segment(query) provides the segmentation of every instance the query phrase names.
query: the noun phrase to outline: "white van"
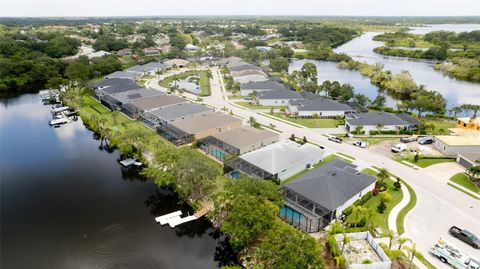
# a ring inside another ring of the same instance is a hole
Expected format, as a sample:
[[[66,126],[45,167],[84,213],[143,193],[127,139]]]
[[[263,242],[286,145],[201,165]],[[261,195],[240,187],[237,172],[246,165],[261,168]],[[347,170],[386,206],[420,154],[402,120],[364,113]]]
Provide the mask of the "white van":
[[[407,145],[403,143],[401,143],[394,145],[391,149],[391,151],[395,153],[399,153],[404,151],[408,149]]]

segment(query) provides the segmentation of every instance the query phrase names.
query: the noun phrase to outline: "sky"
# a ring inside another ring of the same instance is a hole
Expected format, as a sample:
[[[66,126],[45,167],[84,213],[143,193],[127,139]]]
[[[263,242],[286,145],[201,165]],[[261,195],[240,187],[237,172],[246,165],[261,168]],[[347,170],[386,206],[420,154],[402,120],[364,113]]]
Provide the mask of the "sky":
[[[308,16],[319,15],[377,16],[480,16],[480,0],[0,0],[0,17],[31,17],[110,16],[163,16],[186,15],[304,15]]]

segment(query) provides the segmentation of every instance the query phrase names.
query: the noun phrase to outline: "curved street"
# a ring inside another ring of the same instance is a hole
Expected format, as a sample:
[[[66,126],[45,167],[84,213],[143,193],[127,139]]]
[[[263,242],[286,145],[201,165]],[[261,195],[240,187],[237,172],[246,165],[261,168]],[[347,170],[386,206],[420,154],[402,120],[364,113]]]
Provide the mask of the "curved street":
[[[464,251],[480,258],[480,250],[476,250],[450,236],[447,231],[453,225],[470,230],[474,233],[480,234],[480,201],[473,198],[447,185],[443,179],[435,178],[432,174],[411,168],[376,152],[346,144],[340,144],[332,142],[318,132],[305,128],[298,127],[263,115],[251,110],[237,106],[229,102],[224,89],[223,80],[218,68],[214,67],[210,69],[212,73],[211,86],[211,96],[202,97],[204,103],[218,109],[225,109],[242,118],[245,124],[250,117],[254,117],[260,124],[268,126],[272,123],[277,130],[281,131],[281,138],[288,138],[292,133],[299,137],[306,137],[308,141],[325,147],[327,153],[342,152],[356,159],[356,164],[363,168],[372,166],[384,167],[410,184],[417,196],[417,203],[407,216],[405,220],[405,232],[402,236],[412,239],[417,245],[417,249],[433,264],[439,268],[450,268],[428,253],[430,248],[439,238],[443,238],[451,242]],[[147,82],[147,87],[164,91],[166,90],[158,85],[159,78],[155,78]]]

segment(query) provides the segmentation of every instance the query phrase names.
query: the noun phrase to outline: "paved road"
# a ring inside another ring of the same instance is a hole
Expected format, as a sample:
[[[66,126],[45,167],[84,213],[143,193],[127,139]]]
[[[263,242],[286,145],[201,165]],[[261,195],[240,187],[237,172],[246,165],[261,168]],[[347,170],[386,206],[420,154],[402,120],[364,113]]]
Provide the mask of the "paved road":
[[[282,131],[281,138],[288,138],[292,133],[299,137],[306,136],[309,142],[325,146],[328,152],[341,152],[356,158],[356,163],[362,167],[374,166],[387,168],[391,172],[408,182],[416,192],[417,198],[417,205],[407,216],[405,226],[406,232],[404,236],[412,239],[417,245],[417,249],[423,253],[435,265],[439,268],[450,268],[428,253],[430,247],[441,237],[453,243],[464,251],[480,258],[480,250],[476,250],[455,239],[448,235],[448,228],[453,225],[468,229],[480,236],[480,201],[473,198],[446,185],[444,181],[431,177],[428,173],[424,173],[420,170],[415,170],[397,162],[380,153],[359,148],[346,144],[338,144],[330,141],[325,137],[307,128],[301,128],[264,116],[253,111],[232,105],[226,98],[226,94],[221,90],[225,88],[219,70],[213,67],[212,72],[211,88],[212,96],[202,98],[205,103],[218,109],[225,108],[247,121],[249,117],[254,117],[260,124],[267,125],[273,124],[277,129]],[[155,88],[155,82],[151,81],[150,87]]]

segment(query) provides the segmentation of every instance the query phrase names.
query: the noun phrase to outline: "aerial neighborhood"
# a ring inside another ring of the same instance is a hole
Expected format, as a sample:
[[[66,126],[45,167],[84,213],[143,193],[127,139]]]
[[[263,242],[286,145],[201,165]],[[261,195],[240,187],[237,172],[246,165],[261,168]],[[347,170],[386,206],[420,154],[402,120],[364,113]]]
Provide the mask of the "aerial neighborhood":
[[[427,32],[423,24],[436,25],[428,20],[326,18],[321,20],[287,18],[213,18],[113,19],[29,25],[15,20],[0,28],[0,63],[6,63],[0,79],[0,89],[17,94],[31,92],[30,86],[43,88],[36,96],[48,116],[48,135],[55,134],[59,140],[86,133],[68,129],[81,128],[100,143],[93,154],[113,154],[118,160],[118,167],[127,187],[118,202],[130,201],[148,207],[148,223],[143,223],[155,236],[131,231],[127,221],[110,224],[99,235],[82,230],[79,237],[89,243],[83,247],[116,260],[135,251],[135,246],[159,235],[178,249],[184,249],[192,268],[197,268],[199,253],[188,248],[195,246],[208,248],[205,237],[217,244],[210,266],[225,268],[315,268],[348,269],[441,268],[480,269],[480,135],[480,109],[478,93],[471,93],[472,98],[455,98],[435,88],[445,80],[478,89],[478,67],[479,29],[467,24],[467,30],[449,32],[440,27]],[[437,76],[438,81],[424,81],[422,76],[408,70],[390,71],[384,61],[393,61],[401,68],[420,68]],[[155,190],[139,203],[130,191],[140,182]],[[375,55],[356,55],[359,42],[370,44],[372,40],[382,45],[370,49]],[[86,163],[98,170],[108,166],[93,158]],[[78,138],[74,144],[82,153],[89,146]],[[102,194],[122,187],[106,182]],[[25,72],[19,61],[33,70],[44,69],[49,72]],[[119,250],[114,249],[115,243],[133,245]],[[141,207],[133,216],[143,219]],[[469,70],[468,77],[460,75],[458,70]],[[76,154],[68,153],[59,166]],[[470,22],[470,18],[458,18],[462,22]]]

